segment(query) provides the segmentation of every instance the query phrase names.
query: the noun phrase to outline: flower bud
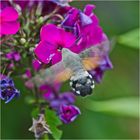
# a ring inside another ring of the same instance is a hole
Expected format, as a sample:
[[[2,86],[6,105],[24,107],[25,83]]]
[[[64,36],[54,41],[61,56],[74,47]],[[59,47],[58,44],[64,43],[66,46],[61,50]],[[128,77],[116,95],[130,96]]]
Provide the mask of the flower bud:
[[[37,21],[39,24],[43,23],[44,19],[42,16],[40,17],[39,17]]]
[[[26,39],[25,38],[21,38],[20,41],[21,44],[25,44],[26,43]]]

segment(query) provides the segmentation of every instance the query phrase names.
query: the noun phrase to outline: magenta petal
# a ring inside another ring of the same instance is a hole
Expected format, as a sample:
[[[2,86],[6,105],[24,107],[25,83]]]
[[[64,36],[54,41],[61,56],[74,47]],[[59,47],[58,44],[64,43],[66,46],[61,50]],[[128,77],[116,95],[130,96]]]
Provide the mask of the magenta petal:
[[[52,61],[51,61],[53,65],[57,63],[62,60],[62,56],[61,52],[56,52],[52,58]]]
[[[56,44],[58,41],[59,40],[63,39],[61,38],[61,34],[60,29],[56,27],[56,26],[52,24],[47,24],[49,25],[44,25],[41,29],[41,33],[40,37],[41,35],[41,40],[46,40],[44,41],[50,42]]]
[[[35,49],[35,51],[34,49],[35,54],[40,61],[47,64],[49,63],[54,54],[51,53],[53,52],[49,49],[54,47],[50,44],[49,44],[45,41],[41,41]]]
[[[19,61],[21,58],[20,53],[16,52],[13,54],[13,56],[15,61]]]
[[[32,65],[33,67],[36,71],[40,70],[41,66],[41,62],[38,60],[36,59],[32,61]]]
[[[32,76],[31,71],[28,67],[28,69],[26,69],[25,74],[27,78],[31,78]]]
[[[84,50],[86,46],[87,45],[79,44],[81,45],[76,45],[70,48],[71,51],[78,54]]]
[[[13,21],[17,20],[18,16],[18,12],[12,7],[6,7],[6,8],[2,10],[1,14],[2,20],[2,21],[6,22],[4,21]]]
[[[76,40],[76,38],[72,33],[68,32],[66,32],[62,30],[61,32],[61,36],[63,40],[63,44],[62,42],[64,48],[69,48],[73,46]]]
[[[84,13],[89,16],[93,13],[93,11],[96,7],[96,6],[91,4],[87,4],[84,9]]]
[[[13,52],[8,52],[10,53],[7,53],[5,57],[10,60],[11,59],[13,59]]]
[[[0,33],[1,35],[4,34],[4,35],[9,34],[14,34],[19,30],[20,26],[19,22],[15,21],[13,22],[2,22],[1,27]]]

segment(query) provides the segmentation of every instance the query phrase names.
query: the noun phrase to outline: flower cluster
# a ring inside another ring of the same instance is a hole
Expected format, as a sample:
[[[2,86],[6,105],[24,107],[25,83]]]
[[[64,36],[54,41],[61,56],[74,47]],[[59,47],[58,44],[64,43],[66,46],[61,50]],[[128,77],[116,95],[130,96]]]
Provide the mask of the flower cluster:
[[[48,77],[43,76],[43,85],[38,83],[41,78],[36,79],[38,84],[35,84],[34,79],[36,75],[40,75],[45,71],[44,68],[49,68],[53,65],[57,66],[58,62],[62,61],[63,54],[63,50],[67,50],[76,55],[80,59],[78,59],[82,66],[83,65],[81,55],[93,48],[98,52],[89,52],[94,54],[90,57],[96,57],[96,53],[98,54],[98,61],[92,58],[92,69],[86,69],[86,75],[89,71],[89,76],[94,79],[97,83],[101,82],[105,70],[111,69],[113,67],[108,55],[109,53],[109,41],[107,37],[99,24],[99,20],[94,12],[95,6],[90,4],[86,5],[83,11],[74,7],[68,4],[73,0],[26,0],[22,1],[18,0],[2,0],[0,7],[0,42],[1,48],[0,53],[1,59],[1,63],[0,70],[1,68],[0,81],[0,99],[1,99],[8,103],[20,95],[20,91],[16,87],[13,81],[10,77],[16,76],[20,78],[25,82],[25,87],[27,87],[32,94],[26,96],[30,96],[34,98],[32,103],[40,109],[42,104],[48,109],[54,111],[56,115],[63,123],[68,124],[72,122],[81,114],[80,109],[76,106],[74,104],[76,100],[76,96],[70,91],[62,93],[60,92],[61,82],[57,83],[50,81],[50,83],[45,81]],[[39,112],[37,114],[39,117],[37,119],[33,119],[33,125],[29,130],[35,133],[35,138],[39,138],[46,134],[53,134],[53,132],[45,120],[45,112]],[[80,83],[83,84],[85,81],[80,79]],[[90,81],[87,79],[87,86]],[[73,63],[71,60],[69,64]],[[63,69],[67,68],[65,66]],[[77,83],[76,85],[80,87]],[[88,90],[84,90],[85,92]]]
[[[56,111],[61,120],[65,123],[69,123],[74,121],[80,113],[80,112],[79,108],[73,105],[75,101],[75,97],[73,93],[71,92],[69,92],[59,93],[60,87],[62,85],[58,84],[54,84],[56,85],[53,85],[53,87],[49,85],[42,85],[40,86],[40,90],[44,99],[46,99],[49,104],[49,105],[52,109]]]
[[[62,20],[60,24],[56,26],[57,25],[52,24],[44,25],[41,30],[40,35],[41,40],[39,44],[37,46],[34,52],[39,60],[44,63],[47,64],[51,62],[51,64],[54,64],[60,61],[61,61],[62,57],[61,53],[63,48],[67,48],[76,53],[80,53],[81,52],[87,48],[91,47],[94,45],[101,43],[103,40],[103,33],[102,29],[99,25],[99,23],[98,19],[95,14],[92,13],[92,10],[96,7],[93,5],[87,5],[84,10],[84,12],[83,12],[78,9],[74,8],[70,8],[70,9],[65,15]]]

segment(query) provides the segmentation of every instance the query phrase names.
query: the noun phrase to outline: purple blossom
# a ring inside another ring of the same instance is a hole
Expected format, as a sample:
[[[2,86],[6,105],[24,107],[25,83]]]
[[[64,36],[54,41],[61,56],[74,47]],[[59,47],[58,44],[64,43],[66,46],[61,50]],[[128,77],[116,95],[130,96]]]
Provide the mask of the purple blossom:
[[[35,59],[32,61],[32,65],[35,71],[39,71],[41,68],[41,62],[39,60]]]
[[[59,116],[62,121],[67,124],[72,122],[76,119],[79,114],[81,114],[79,108],[73,105],[62,105],[60,109],[60,112]]]
[[[0,25],[1,29],[0,32],[0,36],[4,35],[8,35],[17,33],[20,27],[20,25],[18,21],[17,22],[18,17],[18,13],[17,12],[14,8],[9,6],[10,7],[6,7],[0,10]]]
[[[73,93],[69,92],[64,92],[66,93],[62,93],[57,97],[52,100],[51,99],[50,106],[59,113],[60,111],[61,104],[62,105],[70,105],[74,103],[75,101],[75,95],[74,97]]]
[[[27,68],[24,75],[25,78],[31,78],[32,76],[32,74],[30,68]]]
[[[74,35],[71,33],[64,31],[63,29],[56,26],[52,24],[47,24],[49,25],[45,25],[42,27],[40,37],[41,35],[41,40],[37,47],[36,46],[35,51],[34,49],[35,54],[40,61],[46,64],[50,63],[55,64],[61,61],[62,57],[61,50],[64,48],[69,48],[74,44],[76,39]]]
[[[19,52],[12,51],[14,52],[11,52],[7,53],[5,57],[10,60],[13,60],[18,61],[22,58],[21,57]]]
[[[15,66],[13,62],[12,62],[8,65],[8,69],[13,69]]]
[[[67,105],[73,104],[75,101],[75,97],[73,93],[71,92],[67,92],[61,93],[59,92],[60,88],[61,85],[59,84],[54,84],[53,87],[49,85],[44,85],[40,86],[40,90],[42,93],[43,94],[43,98],[47,100],[49,103],[51,108],[52,108],[58,112],[59,114],[60,110],[60,106],[64,104]]]
[[[53,87],[49,85],[43,85],[40,87],[40,91],[42,91],[44,99],[46,99],[48,102],[51,108],[55,110],[59,116],[61,120],[65,123],[68,123],[73,122],[80,113],[80,112],[79,108],[73,105],[75,101],[75,97],[73,93],[69,92],[59,93],[60,87],[62,85],[58,84],[55,84]]]
[[[53,100],[55,98],[55,94],[52,92],[57,92],[55,91],[54,91],[52,87],[48,85],[44,84],[46,85],[41,85],[39,89],[40,89],[41,93],[43,93],[43,98],[49,101]],[[55,88],[55,85],[54,86]]]
[[[20,53],[16,52],[14,52],[13,56],[15,61],[19,61],[21,58]]]
[[[77,46],[73,46],[71,49],[73,52],[78,53],[79,53],[85,49],[102,42],[103,38],[103,33],[102,29],[99,25],[99,23],[98,19],[94,13],[91,11],[96,8],[95,7],[94,5],[86,5],[86,6],[83,13],[79,10],[75,8],[73,8],[69,11],[61,25],[62,25],[62,27],[74,33],[78,40],[77,42]]]
[[[13,80],[7,77],[5,78],[0,80],[0,98],[3,100],[5,100],[5,103],[9,103],[12,99],[19,96],[20,94],[19,90],[17,90],[14,84]]]
[[[4,79],[5,77],[6,79],[6,75],[0,73],[0,80]]]

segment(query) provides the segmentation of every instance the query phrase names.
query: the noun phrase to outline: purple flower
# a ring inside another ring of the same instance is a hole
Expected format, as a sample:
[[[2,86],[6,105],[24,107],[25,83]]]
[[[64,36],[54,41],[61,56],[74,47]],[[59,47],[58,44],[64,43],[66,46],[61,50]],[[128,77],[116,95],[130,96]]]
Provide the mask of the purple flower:
[[[43,94],[43,98],[49,101],[53,100],[55,97],[54,91],[55,92],[56,92],[56,88],[54,90],[51,86],[44,84],[46,85],[41,85],[39,89],[40,89],[41,93]],[[53,86],[56,87],[55,85]]]
[[[19,90],[18,90],[15,88],[13,80],[7,77],[5,78],[0,80],[0,98],[3,100],[5,100],[5,103],[9,103],[14,97],[18,97],[20,94]]]
[[[64,31],[63,29],[56,26],[52,24],[47,24],[49,25],[44,25],[41,30],[41,40],[37,47],[35,49],[35,54],[40,61],[46,64],[50,63],[55,64],[61,61],[62,57],[61,50],[64,48],[69,48],[74,44],[76,39],[74,35],[71,33]]]
[[[12,62],[8,65],[8,69],[13,69],[15,66],[13,62]]]
[[[18,14],[16,10],[12,7],[5,7],[5,8],[0,10],[0,25],[1,29],[0,32],[0,36],[4,35],[8,35],[17,33],[20,27],[20,25],[18,21],[17,22],[18,16]]]
[[[0,73],[0,80],[4,79],[5,77],[6,79],[6,75]]]
[[[32,61],[32,65],[35,71],[39,71],[41,67],[41,62],[39,60],[35,59]]]
[[[6,54],[6,58],[10,60],[12,60],[19,61],[21,58],[20,53],[16,52],[12,51],[14,52],[10,52]]]
[[[32,76],[32,74],[30,68],[27,68],[24,75],[23,74],[23,78],[31,78]]]
[[[79,107],[78,109],[76,106],[72,105],[75,101],[75,97],[73,93],[69,92],[59,93],[60,85],[61,84],[57,84],[52,87],[49,85],[42,85],[40,88],[40,89],[44,94],[43,93],[44,100],[45,98],[48,102],[50,107],[57,112],[57,114],[64,123],[69,123],[74,121],[80,113]]]
[[[21,58],[20,53],[16,52],[14,52],[13,57],[15,61],[19,61]]]
[[[62,105],[61,108],[59,116],[62,121],[67,124],[72,122],[76,119],[79,114],[81,114],[79,108],[73,105]]]
[[[79,10],[75,8],[73,8],[69,11],[64,20],[62,23],[62,27],[74,33],[78,40],[77,42],[77,46],[73,46],[71,49],[72,51],[76,53],[80,53],[82,51],[86,48],[88,48],[94,45],[101,43],[103,39],[103,33],[102,29],[99,25],[99,23],[98,19],[94,13],[92,13],[92,10],[96,7],[93,5],[87,5],[84,10],[84,12],[82,12]]]
[[[57,97],[50,101],[50,105],[53,109],[57,111],[58,114],[60,111],[60,107],[63,105],[70,105],[74,103],[75,101],[75,95],[74,97],[73,93],[69,92],[64,92],[66,93],[62,93]]]
[[[58,84],[54,84],[53,87],[49,85],[44,85],[40,86],[40,90],[43,95],[43,98],[47,100],[49,103],[51,108],[52,108],[59,113],[60,111],[60,106],[64,104],[67,105],[73,104],[75,101],[75,97],[73,93],[71,92],[69,92],[59,93],[60,87],[62,85]]]

